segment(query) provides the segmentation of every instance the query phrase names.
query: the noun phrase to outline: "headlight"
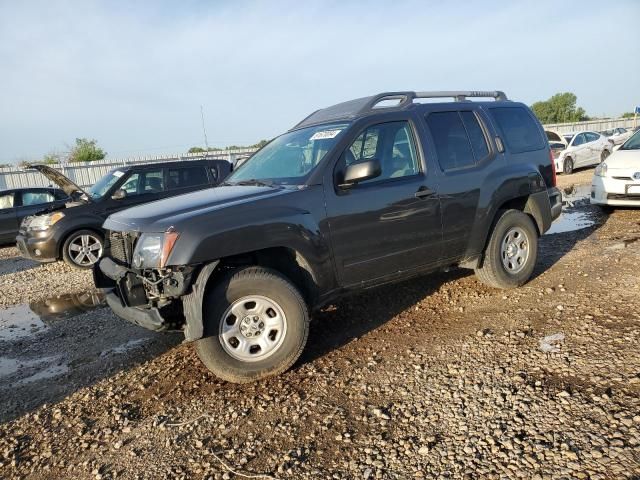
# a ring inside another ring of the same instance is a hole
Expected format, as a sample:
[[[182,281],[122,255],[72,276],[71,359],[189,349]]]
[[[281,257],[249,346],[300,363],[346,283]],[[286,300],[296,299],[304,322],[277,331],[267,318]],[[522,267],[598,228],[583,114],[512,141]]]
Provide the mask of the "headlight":
[[[606,177],[608,168],[607,164],[603,162],[596,167],[594,174],[597,176]]]
[[[66,215],[62,212],[59,211],[48,214],[35,216],[29,218],[28,225],[28,229],[36,231],[44,231],[48,229],[64,217]]]
[[[165,265],[179,235],[176,231],[168,231],[164,233],[145,233],[140,236],[133,253],[133,267],[137,269],[156,268],[163,268]]]

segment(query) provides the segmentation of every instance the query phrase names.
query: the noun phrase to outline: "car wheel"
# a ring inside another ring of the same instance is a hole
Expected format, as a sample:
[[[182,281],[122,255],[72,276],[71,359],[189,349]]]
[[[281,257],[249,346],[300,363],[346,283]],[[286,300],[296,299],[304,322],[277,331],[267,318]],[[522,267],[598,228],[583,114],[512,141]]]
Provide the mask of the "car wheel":
[[[565,174],[569,174],[573,173],[574,168],[574,164],[572,159],[571,157],[567,157],[564,161],[563,166],[563,173]]]
[[[601,154],[600,159],[601,163],[605,161],[607,157],[611,154],[610,153],[607,149],[604,149]]]
[[[481,266],[475,269],[475,273],[480,281],[492,287],[503,289],[513,288],[523,285],[531,276],[537,260],[538,232],[531,218],[519,210],[501,210],[496,222],[484,253],[484,257]]]
[[[97,262],[102,255],[104,242],[102,236],[95,232],[90,230],[80,230],[71,234],[66,240],[63,245],[62,252],[64,261],[69,265],[75,268],[84,269],[89,269]]]
[[[199,357],[208,369],[221,379],[235,383],[246,383],[281,373],[290,368],[299,357],[307,341],[310,320],[306,303],[298,290],[290,281],[274,270],[260,267],[248,267],[232,272],[216,284],[206,295],[203,302],[204,337],[196,342]]]

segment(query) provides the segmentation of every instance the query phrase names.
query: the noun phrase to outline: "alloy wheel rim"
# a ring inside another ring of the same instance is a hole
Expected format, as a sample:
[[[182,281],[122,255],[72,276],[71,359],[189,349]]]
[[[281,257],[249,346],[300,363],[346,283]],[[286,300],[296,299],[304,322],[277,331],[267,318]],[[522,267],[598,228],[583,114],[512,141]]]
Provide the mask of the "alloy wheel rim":
[[[235,359],[244,362],[254,362],[262,360],[271,356],[281,347],[286,335],[287,327],[286,315],[280,305],[272,299],[257,295],[249,295],[241,298],[232,303],[225,311],[220,322],[219,333],[219,340],[225,352]]]
[[[101,256],[103,249],[101,241],[96,236],[88,234],[84,234],[73,239],[70,243],[68,249],[69,256],[74,263],[80,266],[89,266],[95,264]]]
[[[525,231],[519,227],[513,227],[504,236],[501,246],[501,258],[503,266],[508,273],[516,274],[526,267],[530,252],[530,246],[528,237]]]

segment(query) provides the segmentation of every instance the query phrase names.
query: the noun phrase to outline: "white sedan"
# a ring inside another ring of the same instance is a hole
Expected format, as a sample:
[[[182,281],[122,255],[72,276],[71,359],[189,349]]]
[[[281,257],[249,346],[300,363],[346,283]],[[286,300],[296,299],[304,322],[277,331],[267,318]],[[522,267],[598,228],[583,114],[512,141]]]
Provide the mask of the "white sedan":
[[[611,154],[613,147],[606,137],[598,133],[590,131],[585,131],[572,134],[563,134],[567,144],[566,149],[559,151],[552,150],[555,159],[556,171],[568,174],[572,173],[574,169],[589,166],[596,165],[603,161]]]
[[[609,141],[613,143],[614,145],[618,145],[622,144],[632,136],[633,131],[620,127],[618,127],[601,133],[607,137]]]
[[[640,131],[638,131],[630,138],[605,161],[596,168],[592,182],[590,203],[594,204],[614,206],[635,206],[640,207]]]

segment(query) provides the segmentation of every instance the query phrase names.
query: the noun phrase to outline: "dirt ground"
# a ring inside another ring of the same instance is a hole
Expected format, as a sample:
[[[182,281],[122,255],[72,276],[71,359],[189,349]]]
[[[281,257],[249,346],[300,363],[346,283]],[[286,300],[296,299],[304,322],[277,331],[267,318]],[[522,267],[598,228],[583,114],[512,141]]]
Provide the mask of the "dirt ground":
[[[380,288],[341,301],[314,317],[306,352],[291,371],[263,382],[239,386],[218,381],[201,365],[191,344],[182,344],[180,335],[156,335],[116,319],[91,290],[91,278],[59,266],[34,266],[16,258],[15,248],[0,249],[0,444],[0,478],[72,479],[143,478],[333,478],[337,479],[410,478],[640,478],[640,276],[640,210],[622,209],[608,213],[587,204],[591,169],[558,178],[569,203],[553,231],[541,238],[538,263],[533,281],[516,290],[496,291],[477,283],[471,271],[455,270]]]

